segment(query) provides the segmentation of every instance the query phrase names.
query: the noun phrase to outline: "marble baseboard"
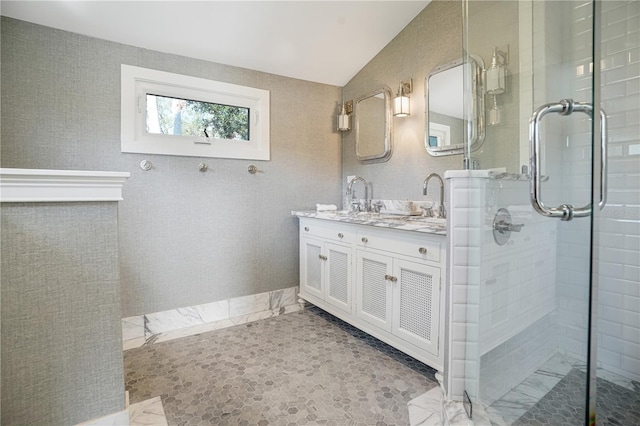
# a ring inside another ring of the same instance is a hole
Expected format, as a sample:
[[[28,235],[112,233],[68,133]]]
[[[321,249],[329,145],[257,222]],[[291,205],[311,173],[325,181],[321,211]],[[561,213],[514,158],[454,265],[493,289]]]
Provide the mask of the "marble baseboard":
[[[130,425],[129,420],[129,410],[124,410],[119,412],[96,419],[91,420],[75,425],[78,426],[126,426]]]
[[[633,382],[640,382],[634,377],[625,376],[623,372],[612,370],[598,366],[596,372],[596,376],[629,390],[635,391],[636,387]],[[583,359],[578,359],[564,353],[560,353],[555,357],[564,363],[563,370],[564,375],[562,377],[574,368],[586,373],[587,369],[586,361]]]
[[[129,416],[129,426],[146,426],[150,425],[159,426],[168,426],[168,424],[163,407],[163,405],[160,396],[134,404],[130,405],[128,410]]]
[[[596,374],[598,378],[602,378],[608,381],[618,385],[624,388],[634,391],[637,389],[633,382],[640,382],[640,380],[636,380],[631,378],[626,377],[617,373],[618,372],[611,371],[604,368],[598,367]],[[586,366],[585,369],[586,372]]]
[[[297,301],[298,286],[284,289],[183,308],[130,317],[122,319],[123,350],[127,350],[145,345],[174,339],[241,324],[301,310],[305,307]]]

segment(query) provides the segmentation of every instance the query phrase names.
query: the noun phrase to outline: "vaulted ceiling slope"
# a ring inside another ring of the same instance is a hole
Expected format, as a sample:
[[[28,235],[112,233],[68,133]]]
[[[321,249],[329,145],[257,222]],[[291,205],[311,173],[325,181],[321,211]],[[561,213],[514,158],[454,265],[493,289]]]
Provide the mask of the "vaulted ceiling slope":
[[[431,0],[399,1],[142,1],[3,1],[0,5],[0,13],[5,16],[85,35],[121,43],[310,81],[343,86],[386,45],[428,4]]]

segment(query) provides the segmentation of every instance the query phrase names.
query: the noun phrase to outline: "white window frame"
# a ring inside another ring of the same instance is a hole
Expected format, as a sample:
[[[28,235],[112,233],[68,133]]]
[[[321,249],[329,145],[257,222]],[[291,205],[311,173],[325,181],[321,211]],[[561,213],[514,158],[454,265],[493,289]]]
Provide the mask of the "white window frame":
[[[171,155],[261,160],[270,161],[270,92],[266,90],[144,68],[121,64],[121,152]],[[177,135],[154,134],[146,132],[146,106],[147,94],[157,95],[249,108],[250,112],[249,129],[250,141]]]

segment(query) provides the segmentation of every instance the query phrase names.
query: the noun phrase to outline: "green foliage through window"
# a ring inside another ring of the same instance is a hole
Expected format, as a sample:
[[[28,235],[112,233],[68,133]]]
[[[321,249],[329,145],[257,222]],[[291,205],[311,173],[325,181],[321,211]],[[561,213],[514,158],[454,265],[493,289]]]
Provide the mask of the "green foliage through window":
[[[147,118],[146,128],[148,133],[205,137],[205,136],[223,139],[250,141],[249,129],[249,118],[250,112],[249,108],[176,98],[157,95],[147,94],[146,100]]]

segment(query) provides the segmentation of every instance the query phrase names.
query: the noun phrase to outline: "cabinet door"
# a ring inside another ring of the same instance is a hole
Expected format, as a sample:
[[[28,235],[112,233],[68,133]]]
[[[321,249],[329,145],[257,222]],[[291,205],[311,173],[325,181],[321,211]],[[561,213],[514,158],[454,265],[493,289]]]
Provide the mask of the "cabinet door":
[[[325,301],[349,313],[351,312],[351,295],[352,289],[351,285],[352,279],[351,252],[351,248],[330,243],[325,243],[325,255],[327,258],[325,268]]]
[[[303,295],[308,294],[322,299],[324,292],[323,284],[324,280],[324,275],[322,247],[323,242],[309,238],[301,238],[300,241],[300,291]]]
[[[440,294],[440,269],[435,267],[407,261],[400,259],[394,259],[394,275],[397,279],[393,289],[393,334],[400,338],[437,356],[438,354]]]
[[[357,277],[356,282],[357,304],[356,315],[363,320],[368,322],[390,332],[391,328],[392,291],[391,282],[388,278],[392,272],[392,259],[391,257],[365,251],[357,250]]]

